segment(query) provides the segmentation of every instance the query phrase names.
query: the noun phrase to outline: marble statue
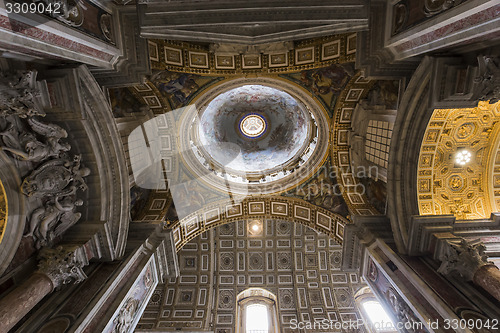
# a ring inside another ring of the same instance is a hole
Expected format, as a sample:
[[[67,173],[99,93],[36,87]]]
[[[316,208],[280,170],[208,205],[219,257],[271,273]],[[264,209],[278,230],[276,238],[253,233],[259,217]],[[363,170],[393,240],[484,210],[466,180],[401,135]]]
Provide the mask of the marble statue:
[[[4,140],[6,147],[2,147],[3,150],[12,153],[16,158],[34,162],[38,162],[53,157],[59,157],[61,153],[69,151],[71,148],[70,144],[60,142],[61,139],[67,137],[67,132],[60,127],[54,124],[45,124],[35,118],[30,117],[26,120],[34,133],[30,132],[23,132],[16,135],[16,129],[13,123],[4,131],[0,133],[0,136],[8,138]],[[36,134],[44,139],[39,140]],[[19,146],[23,148],[19,150]]]
[[[90,169],[80,166],[81,156],[75,156],[73,162],[66,158],[61,158],[50,160],[42,164],[37,168],[28,176],[24,180],[22,184],[22,192],[28,196],[43,197],[49,195],[53,196],[57,195],[62,196],[68,195],[72,190],[73,186],[86,191],[87,187],[83,178],[90,174]]]
[[[66,230],[77,222],[81,218],[81,213],[75,212],[75,208],[83,205],[83,200],[75,198],[76,187],[72,186],[72,193],[62,198],[58,195],[53,199],[47,201],[45,205],[34,210],[30,219],[30,229],[24,237],[33,236],[36,241],[37,248],[51,243],[55,238],[63,234]]]
[[[23,118],[39,115],[44,116],[45,114],[42,108],[38,103],[36,99],[38,92],[35,88],[36,79],[36,71],[19,71],[13,74],[11,73],[0,73],[0,116],[6,117],[13,115]]]
[[[473,90],[473,94],[472,99],[475,100],[489,101],[490,105],[500,100],[500,60],[496,58],[484,56],[478,56],[479,68],[479,75],[474,80],[475,86]]]

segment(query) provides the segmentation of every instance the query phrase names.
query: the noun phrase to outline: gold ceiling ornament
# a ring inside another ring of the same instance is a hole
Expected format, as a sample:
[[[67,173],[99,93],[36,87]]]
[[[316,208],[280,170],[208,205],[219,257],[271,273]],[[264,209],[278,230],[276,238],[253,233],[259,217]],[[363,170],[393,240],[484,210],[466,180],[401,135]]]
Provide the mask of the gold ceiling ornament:
[[[421,215],[430,215],[453,214],[458,219],[480,219],[489,218],[491,212],[499,211],[500,205],[500,103],[492,104],[485,102],[480,102],[476,108],[456,109],[435,109],[426,129],[420,151],[417,174],[417,187],[419,211]],[[496,186],[494,179],[498,179]]]
[[[0,179],[0,242],[2,241],[4,233],[5,228],[7,223],[8,213],[7,197],[2,183]]]
[[[326,67],[333,64],[346,63],[355,61],[356,45],[356,33],[315,38],[293,43],[291,46],[284,42],[282,46],[273,47],[262,45],[255,47],[245,48],[241,45],[236,44],[218,45],[202,45],[186,42],[159,40],[148,40],[148,44],[151,66],[152,70],[165,70],[203,75],[220,75],[224,76],[233,75],[262,74],[279,74],[302,71],[317,68]]]

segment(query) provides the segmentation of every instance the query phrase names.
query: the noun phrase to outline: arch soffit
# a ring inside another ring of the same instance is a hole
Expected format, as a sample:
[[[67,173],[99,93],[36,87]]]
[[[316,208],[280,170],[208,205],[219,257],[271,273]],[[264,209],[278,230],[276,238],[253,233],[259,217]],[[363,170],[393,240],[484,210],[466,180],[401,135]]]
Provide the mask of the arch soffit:
[[[224,201],[210,204],[178,221],[171,226],[173,233],[174,242],[177,252],[181,250],[183,246],[196,237],[209,229],[232,222],[250,219],[275,219],[288,221],[302,224],[329,236],[341,245],[343,241],[345,225],[351,222],[340,215],[309,203],[300,199],[277,196],[268,196],[257,198],[253,197],[245,199],[239,202],[232,202]]]
[[[408,243],[409,217],[419,214],[417,198],[417,170],[421,144],[429,121],[433,113],[433,109],[430,104],[432,66],[433,62],[431,58],[425,57],[414,73],[402,97],[394,126],[389,155],[387,185],[388,204],[387,214],[390,220],[395,241],[399,251],[405,254]]]

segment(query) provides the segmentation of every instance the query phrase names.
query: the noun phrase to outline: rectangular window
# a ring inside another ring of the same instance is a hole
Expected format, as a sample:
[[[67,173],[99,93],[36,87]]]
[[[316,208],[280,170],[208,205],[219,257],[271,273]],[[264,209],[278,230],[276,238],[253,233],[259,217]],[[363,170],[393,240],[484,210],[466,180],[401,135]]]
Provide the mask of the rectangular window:
[[[367,160],[382,167],[387,168],[388,162],[388,155],[391,138],[392,136],[393,124],[386,121],[380,121],[370,120],[368,125],[367,132],[365,150]]]

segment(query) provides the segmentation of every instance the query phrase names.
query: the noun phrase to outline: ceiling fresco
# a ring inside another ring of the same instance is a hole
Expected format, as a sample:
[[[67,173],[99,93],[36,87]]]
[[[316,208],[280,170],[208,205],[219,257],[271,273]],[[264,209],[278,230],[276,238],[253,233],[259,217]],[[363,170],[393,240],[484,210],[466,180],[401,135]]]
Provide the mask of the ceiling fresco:
[[[308,112],[302,104],[286,92],[268,86],[258,85],[244,85],[221,94],[212,100],[203,111],[198,128],[199,141],[202,146],[215,162],[231,170],[243,172],[262,172],[282,166],[296,156],[307,142],[308,136],[308,125],[309,119]],[[251,114],[259,115],[266,120],[262,127],[267,127],[259,137],[253,138],[246,137],[240,128],[239,122],[244,117]]]
[[[339,64],[341,65],[333,64],[327,67],[303,71],[296,73],[282,74],[281,76],[298,84],[310,91],[324,106],[332,116],[332,112],[338,97],[349,81],[355,73],[354,67],[354,63]]]
[[[349,209],[344,199],[341,194],[341,190],[338,182],[336,176],[329,173],[327,169],[321,169],[306,182],[291,190],[283,194],[283,196],[299,198],[318,206],[341,215],[346,218],[349,216]],[[330,165],[331,161],[329,159],[324,165]]]

